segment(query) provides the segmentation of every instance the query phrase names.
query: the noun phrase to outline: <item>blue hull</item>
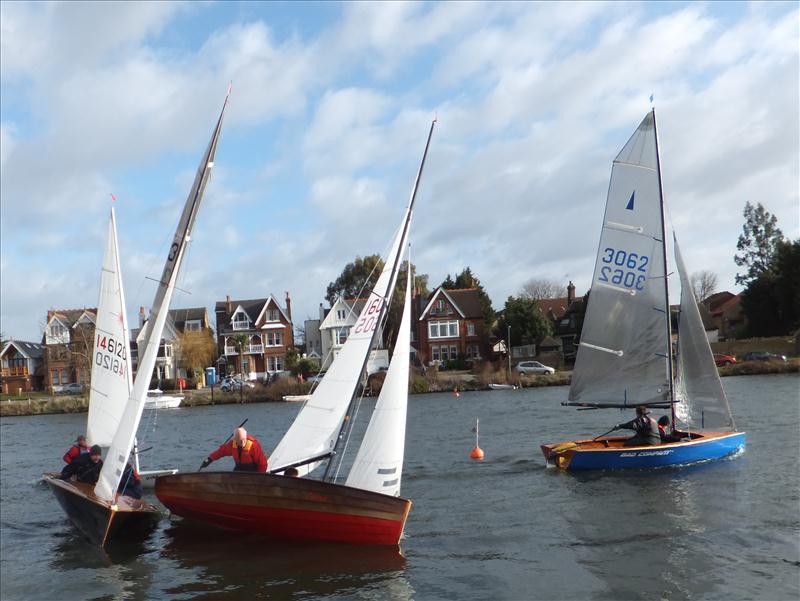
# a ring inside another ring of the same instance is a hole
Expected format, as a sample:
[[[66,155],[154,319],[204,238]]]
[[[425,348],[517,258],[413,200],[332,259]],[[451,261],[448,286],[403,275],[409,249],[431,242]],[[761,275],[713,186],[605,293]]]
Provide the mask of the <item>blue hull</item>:
[[[745,445],[746,434],[742,432],[732,432],[714,436],[707,439],[702,438],[686,442],[646,447],[591,449],[579,449],[572,454],[566,469],[570,471],[587,470],[643,469],[682,465],[704,461],[720,459],[742,450]]]

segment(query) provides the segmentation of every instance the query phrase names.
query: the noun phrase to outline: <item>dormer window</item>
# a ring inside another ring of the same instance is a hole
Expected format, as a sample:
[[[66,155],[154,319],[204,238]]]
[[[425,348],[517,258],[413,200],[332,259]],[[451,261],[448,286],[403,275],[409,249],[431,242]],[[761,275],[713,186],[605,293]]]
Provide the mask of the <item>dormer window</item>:
[[[341,321],[345,320],[347,316],[347,310],[343,309],[337,309],[337,319]]]
[[[52,324],[50,327],[50,335],[55,338],[60,338],[66,335],[67,333],[66,329],[63,325],[59,324]]]
[[[444,299],[439,299],[436,304],[436,307],[439,312],[443,312],[445,309],[445,303]]]
[[[188,332],[189,331],[201,331],[201,322],[198,318],[198,320],[186,320],[184,327],[184,331]]]
[[[232,330],[245,330],[249,329],[250,322],[248,316],[243,312],[241,311],[234,314],[232,321]]]
[[[266,312],[266,320],[269,322],[278,322],[279,320],[279,311],[276,309],[268,309]]]

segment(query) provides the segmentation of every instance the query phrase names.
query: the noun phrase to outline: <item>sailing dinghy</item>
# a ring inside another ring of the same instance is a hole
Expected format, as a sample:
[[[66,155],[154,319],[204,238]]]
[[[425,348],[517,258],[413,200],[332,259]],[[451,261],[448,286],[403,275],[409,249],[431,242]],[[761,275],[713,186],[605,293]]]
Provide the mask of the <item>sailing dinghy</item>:
[[[540,446],[548,464],[567,470],[646,468],[679,465],[722,458],[745,448],[745,433],[737,431],[710,349],[684,263],[675,241],[675,260],[681,283],[676,369],[672,359],[665,216],[655,109],[649,112],[614,161],[592,286],[567,403],[561,404],[582,409],[633,409],[637,406],[670,411],[673,425],[681,424],[680,441],[651,446],[624,446],[627,438],[602,436],[594,439],[570,441]]]
[[[214,525],[247,532],[256,532],[275,539],[327,541],[375,545],[398,545],[412,502],[399,496],[403,464],[410,349],[410,285],[407,281],[403,315],[394,354],[372,416],[345,482],[336,483],[359,395],[358,388],[373,346],[382,328],[397,280],[402,254],[407,242],[413,207],[434,127],[435,120],[431,126],[409,203],[380,275],[344,346],[270,457],[271,470],[265,474],[249,472],[222,472],[184,473],[157,478],[155,491],[158,499],[175,514]],[[321,480],[309,477],[312,471],[325,467]],[[289,469],[297,471],[299,477],[284,475]]]
[[[153,305],[153,313],[144,337],[145,348],[132,389],[130,383],[129,336],[119,263],[114,215],[112,211],[108,243],[103,265],[94,350],[94,362],[87,438],[94,444],[110,446],[96,485],[60,480],[57,474],[45,474],[44,479],[75,526],[94,543],[103,546],[115,539],[137,540],[145,538],[161,518],[160,510],[148,502],[117,494],[124,470],[136,441],[136,436],[170,303],[185,252],[214,160],[228,97],[225,102],[182,213],[165,265]]]

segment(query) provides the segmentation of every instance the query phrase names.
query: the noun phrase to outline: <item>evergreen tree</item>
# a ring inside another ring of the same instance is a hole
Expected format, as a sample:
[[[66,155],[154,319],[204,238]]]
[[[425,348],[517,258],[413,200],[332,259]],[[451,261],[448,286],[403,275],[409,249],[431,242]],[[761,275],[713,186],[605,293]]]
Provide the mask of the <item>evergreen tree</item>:
[[[552,323],[542,315],[538,302],[533,299],[509,297],[506,302],[503,315],[498,321],[495,333],[498,338],[506,340],[508,335],[508,328],[510,325],[511,347],[531,344],[543,337],[552,334]]]
[[[785,335],[795,332],[800,325],[800,239],[793,242],[784,241],[779,243],[769,269],[751,281],[742,295],[742,309],[747,318],[747,333],[751,336],[774,336]]]
[[[769,270],[773,258],[777,250],[778,245],[783,239],[783,234],[777,226],[777,218],[764,209],[760,203],[755,207],[747,201],[743,213],[745,220],[743,227],[743,232],[739,237],[737,245],[738,252],[734,258],[736,265],[746,268],[746,272],[742,274],[737,273],[735,280],[737,284],[747,285]]]
[[[495,319],[495,315],[491,300],[477,277],[471,271],[470,267],[465,267],[456,277],[454,281],[448,273],[446,279],[441,283],[441,288],[448,289],[477,288],[478,292],[481,310],[486,331],[491,331],[494,325]]]
[[[347,264],[337,279],[329,284],[326,291],[326,298],[332,306],[338,296],[345,298],[356,298],[360,293],[366,298],[377,281],[383,266],[383,261],[378,254],[363,257],[357,256],[353,262]]]

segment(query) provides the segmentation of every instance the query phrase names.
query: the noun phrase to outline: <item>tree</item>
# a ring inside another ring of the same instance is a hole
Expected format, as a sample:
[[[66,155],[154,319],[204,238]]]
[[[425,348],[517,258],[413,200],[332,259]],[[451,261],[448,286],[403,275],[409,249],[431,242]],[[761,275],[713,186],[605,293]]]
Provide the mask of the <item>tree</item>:
[[[716,292],[718,281],[717,275],[713,272],[705,270],[692,274],[690,279],[692,288],[697,302],[700,303]]]
[[[475,288],[478,290],[480,305],[485,327],[485,331],[491,331],[495,321],[495,315],[491,300],[482,285],[480,281],[471,271],[470,267],[465,267],[456,277],[454,281],[449,274],[440,286],[445,289],[452,289]]]
[[[800,328],[800,239],[793,242],[785,241],[779,243],[769,269],[750,282],[747,288],[742,295],[742,309],[747,318],[747,333],[751,336],[776,336],[789,334]]]
[[[374,286],[383,268],[384,263],[378,254],[363,257],[357,256],[353,262],[347,264],[340,275],[327,286],[326,299],[332,305],[337,297],[350,298],[358,298],[360,293],[366,297]]]
[[[743,233],[738,237],[737,248],[738,252],[734,258],[736,265],[747,269],[743,275],[737,272],[735,280],[737,284],[747,285],[768,271],[779,244],[783,239],[783,234],[777,226],[777,218],[764,209],[759,202],[755,208],[747,201],[743,213],[745,220],[743,227]]]
[[[498,338],[505,340],[508,335],[508,328],[510,325],[511,347],[534,343],[537,340],[552,333],[552,326],[549,320],[542,315],[537,301],[533,299],[521,298],[516,298],[509,296],[506,302],[503,315],[498,321],[495,333]]]
[[[177,352],[179,357],[179,362],[185,368],[192,378],[199,379],[205,367],[212,365],[216,354],[216,345],[212,334],[210,330],[205,329],[197,331],[187,331],[178,333],[176,339]]]
[[[539,278],[532,278],[524,284],[519,294],[520,298],[536,300],[562,298],[567,296],[567,291],[565,286],[557,281]]]
[[[248,374],[245,374],[243,370],[244,363],[243,362],[243,357],[245,348],[249,347],[250,339],[248,335],[243,333],[239,333],[233,337],[234,343],[238,351],[239,357],[239,370],[243,379],[247,379]]]

